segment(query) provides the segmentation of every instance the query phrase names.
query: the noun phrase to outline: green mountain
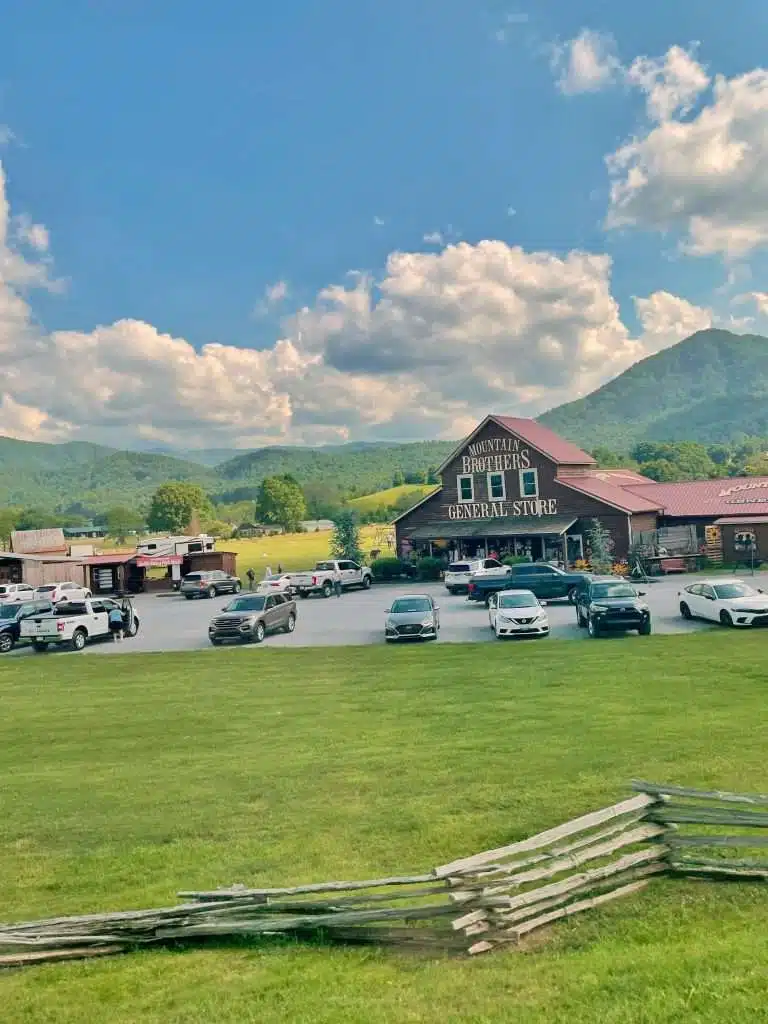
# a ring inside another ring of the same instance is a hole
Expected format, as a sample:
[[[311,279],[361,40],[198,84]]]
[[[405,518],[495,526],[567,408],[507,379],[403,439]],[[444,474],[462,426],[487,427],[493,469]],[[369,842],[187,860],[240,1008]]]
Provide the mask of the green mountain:
[[[624,452],[640,440],[666,441],[689,440],[707,444],[737,442],[747,437],[768,437],[768,339],[757,335],[737,335],[725,330],[710,329],[698,332],[675,345],[637,363],[618,377],[584,398],[558,407],[539,417],[540,421],[553,430],[589,450],[598,445]]]

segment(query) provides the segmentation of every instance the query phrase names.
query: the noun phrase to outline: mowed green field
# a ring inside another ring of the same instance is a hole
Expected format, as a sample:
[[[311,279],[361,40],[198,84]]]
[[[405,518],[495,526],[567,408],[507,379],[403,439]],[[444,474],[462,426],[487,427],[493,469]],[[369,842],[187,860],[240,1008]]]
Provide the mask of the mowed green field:
[[[414,503],[438,488],[436,484],[403,484],[349,500],[349,505],[361,511],[368,511],[382,507],[387,507],[392,505],[401,498],[406,495],[412,498]]]
[[[84,656],[7,660],[0,665],[0,778],[0,919],[7,922],[40,916],[171,905],[177,890],[232,884],[286,884],[419,870],[510,841],[625,797],[630,778],[766,792],[766,634],[721,633],[594,643],[298,650],[243,649],[189,654]],[[54,965],[0,975],[3,1022],[31,1024],[286,1024],[428,1022],[438,1024],[690,1022],[741,1024],[768,1019],[768,887],[656,880],[644,893],[553,927],[527,950],[468,959],[266,942],[200,950],[151,950],[103,961]]]

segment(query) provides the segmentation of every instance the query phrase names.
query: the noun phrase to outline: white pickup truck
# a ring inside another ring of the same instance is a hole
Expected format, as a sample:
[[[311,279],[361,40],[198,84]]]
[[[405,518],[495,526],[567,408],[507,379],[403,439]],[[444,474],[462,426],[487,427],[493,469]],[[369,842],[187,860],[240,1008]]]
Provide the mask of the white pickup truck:
[[[23,619],[20,625],[20,639],[30,641],[35,651],[44,653],[51,644],[69,646],[72,650],[81,651],[91,640],[104,639],[110,635],[109,622],[109,612],[115,608],[129,608],[129,621],[125,630],[125,636],[135,636],[139,629],[140,620],[132,605],[105,598],[60,604],[54,612]]]
[[[372,573],[369,567],[360,565],[350,560],[329,560],[318,562],[313,570],[291,574],[291,589],[304,599],[314,592],[328,598],[333,593],[335,580],[339,577],[343,589],[357,588],[368,589],[372,582]]]

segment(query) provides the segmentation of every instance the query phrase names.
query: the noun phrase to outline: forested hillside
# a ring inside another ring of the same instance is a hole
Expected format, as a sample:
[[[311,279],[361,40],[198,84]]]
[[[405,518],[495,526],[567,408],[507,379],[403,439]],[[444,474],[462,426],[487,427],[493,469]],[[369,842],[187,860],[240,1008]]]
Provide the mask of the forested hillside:
[[[627,451],[637,442],[688,440],[707,444],[737,442],[747,437],[768,437],[768,339],[755,335],[735,335],[728,331],[709,329],[695,334],[674,346],[645,359],[585,398],[558,407],[541,416],[540,420],[555,431],[587,448],[603,445],[616,450]]]

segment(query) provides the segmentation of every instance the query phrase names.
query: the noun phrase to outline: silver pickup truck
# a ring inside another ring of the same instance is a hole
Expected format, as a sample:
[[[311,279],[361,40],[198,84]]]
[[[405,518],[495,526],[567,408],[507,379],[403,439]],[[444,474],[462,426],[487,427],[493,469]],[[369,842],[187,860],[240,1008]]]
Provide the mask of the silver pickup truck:
[[[135,636],[139,629],[140,623],[138,614],[130,603],[104,598],[59,604],[54,612],[26,618],[20,623],[20,639],[30,641],[35,651],[44,652],[52,645],[66,645],[75,651],[81,651],[90,641],[107,638],[110,634],[109,612],[116,608],[126,608],[128,620],[125,630],[125,636]]]
[[[292,573],[290,583],[292,590],[298,593],[301,598],[305,598],[314,593],[319,594],[326,598],[330,597],[334,591],[334,582],[339,578],[343,590],[356,587],[368,589],[373,579],[371,569],[350,560],[326,560],[317,563],[314,569],[306,572]]]

